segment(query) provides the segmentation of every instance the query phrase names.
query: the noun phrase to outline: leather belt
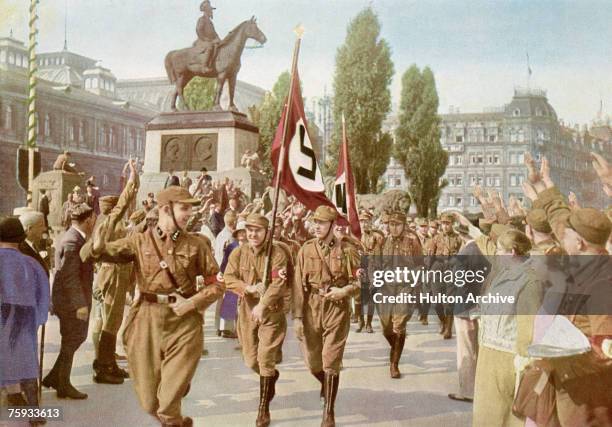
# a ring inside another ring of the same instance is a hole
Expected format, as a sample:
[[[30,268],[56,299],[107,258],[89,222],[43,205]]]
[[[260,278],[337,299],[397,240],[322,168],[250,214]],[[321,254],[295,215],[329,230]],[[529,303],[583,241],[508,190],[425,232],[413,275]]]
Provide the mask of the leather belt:
[[[175,295],[141,292],[140,295],[142,300],[153,303],[162,304],[172,304],[176,302],[176,297]],[[184,298],[188,298],[195,294],[188,295],[190,296],[181,294]]]

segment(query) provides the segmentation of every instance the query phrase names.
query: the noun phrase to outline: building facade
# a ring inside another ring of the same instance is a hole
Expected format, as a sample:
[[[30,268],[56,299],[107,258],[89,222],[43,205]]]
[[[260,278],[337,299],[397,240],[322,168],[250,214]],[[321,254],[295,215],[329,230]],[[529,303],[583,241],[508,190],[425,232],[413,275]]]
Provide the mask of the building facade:
[[[50,170],[57,155],[66,150],[71,152],[78,168],[86,173],[86,178],[93,175],[103,194],[119,192],[119,180],[124,164],[129,157],[144,158],[144,124],[158,113],[153,109],[120,99],[116,93],[116,79],[110,71],[97,65],[95,60],[64,50],[59,52],[39,54],[37,58],[39,68],[36,105],[38,128],[37,144],[41,155],[42,171]],[[26,105],[28,81],[27,75],[28,63],[27,49],[22,41],[10,38],[0,38],[0,193],[0,214],[10,214],[14,207],[25,205],[25,193],[16,183],[16,152],[26,139]]]
[[[457,113],[441,115],[441,145],[449,152],[449,163],[444,176],[449,184],[443,191],[438,205],[441,210],[451,208],[467,212],[476,212],[481,210],[471,193],[476,185],[500,192],[506,201],[511,195],[523,200],[522,185],[528,171],[524,165],[524,153],[529,152],[538,162],[544,154],[550,162],[552,178],[564,194],[573,191],[584,206],[603,207],[605,199],[601,187],[591,165],[589,151],[597,151],[611,160],[611,142],[593,134],[587,129],[569,129],[559,122],[555,111],[548,101],[545,91],[537,89],[517,89],[510,103],[498,109],[491,109],[482,113]]]

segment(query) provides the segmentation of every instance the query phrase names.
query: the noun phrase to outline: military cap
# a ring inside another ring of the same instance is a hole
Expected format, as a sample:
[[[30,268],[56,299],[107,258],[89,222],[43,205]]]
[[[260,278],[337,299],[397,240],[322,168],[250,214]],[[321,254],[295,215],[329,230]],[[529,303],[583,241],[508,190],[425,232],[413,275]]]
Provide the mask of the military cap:
[[[452,224],[455,220],[454,215],[451,213],[444,213],[440,216],[440,220],[439,221],[443,223],[450,223]]]
[[[368,221],[372,219],[372,215],[369,211],[365,210],[362,210],[359,214],[359,220],[361,220]]]
[[[93,210],[90,206],[85,203],[81,203],[76,206],[70,210],[70,214],[71,220],[81,221],[87,218],[92,214]]]
[[[102,211],[109,211],[114,207],[115,207],[120,197],[116,196],[110,195],[109,196],[105,196],[100,198],[99,200],[100,208]]]
[[[170,186],[165,189],[158,192],[157,197],[157,201],[160,207],[172,203],[184,203],[194,205],[200,204],[200,200],[193,197],[187,189],[179,186]]]
[[[236,228],[232,233],[232,237],[235,238],[236,238],[238,232],[241,231],[246,231],[246,222],[244,221],[239,221],[237,224]]]
[[[502,232],[499,236],[497,240],[501,246],[507,250],[511,250],[514,249],[518,255],[522,255],[526,254],[531,250],[532,246],[530,239],[522,232],[518,230],[512,229],[507,229],[506,231]],[[492,227],[494,227],[500,224],[496,224]]]
[[[406,214],[402,212],[398,211],[394,211],[389,214],[389,222],[402,223],[402,224],[406,222]]]
[[[129,220],[136,224],[137,224],[144,220],[146,215],[146,212],[142,209],[140,209],[135,211],[130,215]]]
[[[419,226],[428,226],[428,221],[426,219],[422,218],[417,218],[416,220],[416,224]]]
[[[0,218],[0,241],[8,243],[20,243],[25,240],[26,234],[22,225],[18,218],[10,216],[8,217]]]
[[[264,216],[260,214],[256,213],[252,213],[247,216],[245,224],[245,227],[249,227],[268,228],[269,224],[269,223],[268,219]]]
[[[322,206],[317,207],[313,216],[313,221],[333,221],[337,219],[338,213],[336,209],[332,207],[324,205],[320,205]]]
[[[157,207],[156,207],[147,212],[147,213],[145,217],[147,220],[151,220],[153,219],[158,220],[159,218],[159,211]]]
[[[537,208],[532,210],[527,214],[526,219],[527,223],[533,230],[544,233],[551,233],[552,231],[551,227],[547,219],[546,212],[542,209]]]
[[[387,212],[383,212],[380,219],[382,223],[388,223],[389,219],[389,213]]]
[[[433,227],[438,228],[439,226],[438,221],[434,220],[430,220],[432,221],[429,221],[429,227]]]
[[[598,244],[605,244],[609,238],[612,228],[612,224],[606,215],[602,212],[593,208],[578,208],[571,213],[567,220],[567,224],[583,238],[589,243]]]

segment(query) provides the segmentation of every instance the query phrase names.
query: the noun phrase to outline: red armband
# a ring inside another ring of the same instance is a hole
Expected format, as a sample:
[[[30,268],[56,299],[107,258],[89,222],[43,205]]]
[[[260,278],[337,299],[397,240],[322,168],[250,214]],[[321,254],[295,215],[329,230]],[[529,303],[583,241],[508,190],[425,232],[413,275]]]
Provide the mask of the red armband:
[[[204,279],[204,285],[207,286],[213,284],[217,282],[217,276],[215,275],[209,275],[211,276],[206,276]]]
[[[271,278],[274,279],[280,278],[279,270],[272,270],[271,273]]]

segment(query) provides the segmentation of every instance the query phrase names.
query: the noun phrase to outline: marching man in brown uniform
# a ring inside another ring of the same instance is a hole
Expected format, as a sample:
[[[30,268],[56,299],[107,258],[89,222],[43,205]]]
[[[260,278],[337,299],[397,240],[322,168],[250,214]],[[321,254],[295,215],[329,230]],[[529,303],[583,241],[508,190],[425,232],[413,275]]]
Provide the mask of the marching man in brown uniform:
[[[362,233],[361,242],[365,250],[364,255],[380,255],[384,241],[384,235],[381,231],[372,229],[372,214],[367,211],[362,211],[359,215],[360,225]],[[372,289],[368,286],[362,286],[360,294],[361,298],[359,304],[356,304],[356,310],[359,317],[359,325],[355,332],[361,332],[365,328],[367,333],[373,333],[372,323],[374,312],[374,303],[372,297]],[[365,325],[364,322],[364,311],[367,311],[367,315]]]
[[[404,347],[406,336],[406,325],[412,314],[413,307],[408,304],[399,304],[383,303],[378,306],[380,318],[384,336],[391,346],[390,355],[390,378],[400,378],[399,363]],[[419,257],[415,261],[420,262],[422,255],[422,248],[418,236],[407,229],[406,216],[403,212],[391,212],[389,216],[389,235],[385,240],[382,247],[383,263],[390,261],[393,267],[400,266],[408,260],[401,260],[398,264],[393,257]],[[410,284],[402,285],[394,283],[385,286],[384,294],[398,295],[412,291]]]
[[[285,294],[285,276],[288,260],[285,252],[277,244],[273,245],[271,260],[271,280],[268,286],[264,289],[264,268],[266,260],[266,240],[271,238],[268,228],[268,220],[260,214],[254,213],[247,216],[246,225],[248,244],[240,246],[231,253],[224,275],[224,280],[227,288],[241,296],[239,304],[237,329],[245,364],[260,376],[260,401],[256,425],[260,427],[264,427],[270,424],[269,404],[275,393],[275,384],[279,377],[279,372],[274,368],[279,359],[286,332],[286,319],[283,307],[283,301]]]
[[[196,236],[188,234],[184,230],[192,213],[192,207],[200,202],[185,189],[174,185],[158,192],[159,219],[156,227],[112,242],[106,242],[106,230],[100,230],[95,234],[91,257],[105,261],[118,262],[134,262],[140,296],[131,309],[127,319],[123,338],[126,345],[130,372],[141,406],[149,413],[157,417],[164,426],[192,426],[192,418],[181,416],[181,400],[188,390],[203,349],[202,317],[199,312],[205,309],[224,293],[224,285],[216,280],[218,268],[207,244]],[[196,278],[199,274],[204,277],[205,285],[200,291],[196,291]]]
[[[325,405],[322,423],[323,427],[335,427],[334,404],[338,389],[340,369],[344,350],[350,327],[350,297],[358,291],[359,285],[351,283],[355,278],[359,264],[359,256],[353,244],[336,240],[333,234],[333,225],[338,216],[336,209],[326,206],[319,206],[313,215],[315,238],[306,242],[298,253],[294,280],[293,299],[293,313],[295,333],[301,344],[306,363],[312,374],[322,383]]]
[[[426,250],[427,255],[434,256],[447,257],[457,255],[463,244],[462,238],[453,229],[454,216],[449,213],[442,214],[439,222],[442,230],[436,234],[428,244]],[[448,339],[452,338],[453,319],[453,307],[439,303],[435,303],[435,309],[441,323],[441,328],[439,333],[443,335],[444,339]],[[444,284],[434,283],[433,288],[434,294],[444,294],[447,290]],[[448,259],[442,258],[435,261],[432,270],[437,262],[444,262]],[[454,284],[449,285],[454,287]]]

